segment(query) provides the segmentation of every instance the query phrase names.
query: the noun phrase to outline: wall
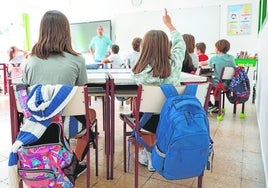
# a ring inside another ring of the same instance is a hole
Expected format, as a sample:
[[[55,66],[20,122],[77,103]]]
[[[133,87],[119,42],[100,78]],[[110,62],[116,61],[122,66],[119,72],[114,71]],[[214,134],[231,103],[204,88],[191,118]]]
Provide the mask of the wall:
[[[268,91],[267,85],[268,75],[265,70],[268,70],[268,58],[267,54],[268,44],[268,22],[266,22],[266,24],[262,30],[261,31],[259,38],[259,50],[258,69],[257,92],[256,109],[257,113],[257,117],[260,131],[261,143],[263,158],[264,167],[266,180],[266,183],[268,183],[268,129],[268,118],[267,114],[268,110],[268,99],[267,95]]]
[[[198,29],[202,27],[202,23],[211,21],[211,19],[215,20],[219,13],[220,20],[219,21],[219,34],[212,33],[215,29],[215,28],[211,31],[212,28],[207,28],[207,32],[205,38],[209,37],[211,35],[217,35],[221,38],[227,38],[231,43],[230,53],[234,55],[242,50],[246,50],[253,55],[257,49],[257,31],[258,9],[258,0],[224,0],[226,1],[218,0],[187,0],[183,1],[165,0],[143,0],[141,6],[137,7],[131,6],[131,0],[120,0],[112,1],[102,0],[94,1],[76,0],[56,0],[58,1],[49,0],[45,1],[37,0],[33,3],[31,0],[31,6],[26,6],[24,1],[24,7],[27,7],[25,11],[27,11],[31,14],[30,19],[32,19],[32,29],[31,33],[33,37],[33,44],[38,36],[38,29],[41,17],[45,11],[51,8],[60,10],[66,14],[69,19],[70,23],[85,22],[103,20],[112,20],[112,27],[115,41],[116,43],[116,35],[121,32],[127,32],[133,37],[137,31],[141,35],[143,35],[140,30],[143,30],[143,27],[138,27],[134,29],[130,30],[126,27],[116,25],[116,22],[122,23],[122,16],[132,15],[137,18],[133,24],[144,26],[143,23],[147,24],[145,28],[151,29],[155,28],[155,23],[152,23],[150,28],[150,23],[144,19],[138,19],[143,15],[149,12],[153,14],[163,12],[163,9],[166,8],[171,11],[178,10],[188,10],[187,13],[192,11],[195,18],[195,20],[190,19],[189,25],[195,24]],[[251,34],[249,35],[227,36],[227,9],[228,5],[247,4],[249,3],[252,5],[252,21]],[[213,15],[205,19],[199,12],[194,13],[194,11],[199,9],[204,10],[208,9],[208,7],[220,7],[218,12],[214,19]],[[127,51],[131,50],[131,41],[126,41],[122,44],[120,39],[120,45],[123,47],[122,50]],[[207,42],[209,51],[213,51],[215,39],[214,37],[209,41]],[[185,20],[188,18],[186,17],[175,17],[179,23],[180,19]],[[159,26],[161,23],[161,18],[159,18]],[[148,21],[151,18],[147,18]],[[182,30],[184,28],[178,28]]]
[[[181,9],[180,8],[174,9],[169,9],[168,12],[170,14],[173,23],[177,30],[183,34],[188,33],[192,34],[195,38],[196,42],[205,42],[207,46],[206,53],[214,53],[214,45],[215,41],[219,40],[220,36],[220,8],[219,4],[214,6],[200,7],[187,8]],[[116,15],[113,23],[114,25],[115,41],[123,50],[128,52],[132,50],[131,45],[132,39],[135,37],[140,37],[142,38],[147,31],[153,29],[157,29],[164,30],[169,36],[169,31],[162,21],[164,10],[156,10],[152,11],[148,11],[129,13],[120,13]],[[202,20],[206,20],[210,17],[209,21],[200,21]],[[198,16],[198,19],[195,18]]]

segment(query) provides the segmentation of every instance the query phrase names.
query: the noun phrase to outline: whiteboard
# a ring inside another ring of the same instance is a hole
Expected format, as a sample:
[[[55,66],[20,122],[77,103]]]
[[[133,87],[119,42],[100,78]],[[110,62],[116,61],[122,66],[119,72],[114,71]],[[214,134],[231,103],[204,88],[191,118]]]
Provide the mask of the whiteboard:
[[[168,10],[168,12],[172,19],[172,23],[181,34],[186,34],[184,33],[192,34],[195,38],[195,42],[205,42],[207,47],[206,54],[214,53],[215,49],[214,45],[216,41],[220,39],[220,6],[207,6],[209,7],[204,7],[188,8]],[[169,31],[163,23],[162,18],[165,10],[157,11],[148,11],[132,13],[124,13],[116,15],[114,21],[114,42],[120,46],[121,53],[126,53],[132,50],[131,42],[134,37],[139,37],[143,38],[144,34],[148,31],[152,29],[159,29],[165,31],[169,36]]]

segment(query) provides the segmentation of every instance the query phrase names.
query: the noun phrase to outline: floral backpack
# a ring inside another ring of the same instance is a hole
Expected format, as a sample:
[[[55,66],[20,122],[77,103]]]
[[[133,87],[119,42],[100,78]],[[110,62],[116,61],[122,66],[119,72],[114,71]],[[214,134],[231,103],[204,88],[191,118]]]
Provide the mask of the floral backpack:
[[[73,175],[74,170],[77,165],[78,161],[75,155],[71,149],[67,141],[63,135],[62,128],[62,120],[60,115],[56,115],[40,139],[36,142],[30,145],[24,145],[18,149],[18,171],[19,175],[25,184],[30,188],[70,188],[74,187],[75,183],[75,179]]]

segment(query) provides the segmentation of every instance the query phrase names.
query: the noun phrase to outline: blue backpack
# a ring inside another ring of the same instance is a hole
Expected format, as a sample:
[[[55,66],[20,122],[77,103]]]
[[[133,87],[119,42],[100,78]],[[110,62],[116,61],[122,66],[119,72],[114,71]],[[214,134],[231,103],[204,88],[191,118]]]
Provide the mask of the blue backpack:
[[[248,76],[243,67],[235,67],[234,75],[227,89],[226,94],[227,97],[230,103],[235,104],[245,103],[249,98],[250,96],[250,84]]]
[[[177,180],[199,176],[205,169],[209,162],[210,148],[212,141],[210,137],[209,122],[205,111],[202,105],[195,95],[197,88],[197,84],[187,84],[184,94],[180,95],[172,84],[162,84],[160,86],[167,99],[166,100],[161,110],[159,123],[158,124],[156,134],[156,142],[152,150],[152,163],[157,172],[165,178],[171,180]]]

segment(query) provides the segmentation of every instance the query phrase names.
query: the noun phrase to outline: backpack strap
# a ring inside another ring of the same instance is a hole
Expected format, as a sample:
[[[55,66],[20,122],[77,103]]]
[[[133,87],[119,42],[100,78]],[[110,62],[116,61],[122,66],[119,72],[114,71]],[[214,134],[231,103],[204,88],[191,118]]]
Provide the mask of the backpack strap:
[[[185,89],[184,94],[189,95],[195,96],[196,94],[198,85],[196,84],[186,84],[186,88]]]
[[[134,132],[136,141],[140,143],[141,145],[147,149],[147,151],[152,152],[153,146],[149,146],[141,137],[135,130]]]
[[[166,97],[167,98],[172,97],[178,95],[178,93],[174,85],[172,84],[160,84],[160,89],[161,87],[162,91]]]
[[[141,137],[135,130],[136,129],[134,129],[131,135],[135,137],[136,141],[137,141],[149,151],[153,150],[151,149],[153,148],[149,146]],[[150,113],[147,112],[143,113],[143,114],[140,119],[140,127],[139,127],[140,129],[144,127],[144,126],[150,119],[153,115],[155,113]]]
[[[161,84],[160,87],[165,95],[167,97],[165,98],[172,97],[178,95],[179,95],[174,85],[172,84]],[[184,94],[189,95],[195,96],[197,91],[198,84],[186,84],[186,88],[185,89]]]

